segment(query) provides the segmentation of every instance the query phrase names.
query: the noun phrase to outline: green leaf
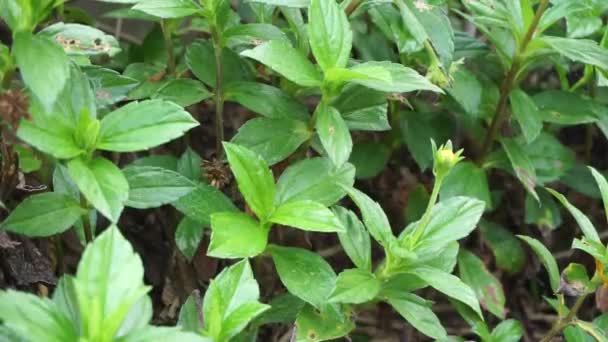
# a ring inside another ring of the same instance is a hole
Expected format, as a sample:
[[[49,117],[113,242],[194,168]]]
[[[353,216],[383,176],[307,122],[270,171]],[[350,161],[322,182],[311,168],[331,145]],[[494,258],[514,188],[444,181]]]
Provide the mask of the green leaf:
[[[268,305],[256,302],[250,302],[240,306],[229,315],[225,319],[222,325],[222,334],[223,338],[235,336],[245,328],[249,322],[270,308]]]
[[[512,319],[508,319],[499,323],[493,330],[491,334],[492,338],[496,341],[503,342],[515,342],[520,341],[524,333],[524,330],[521,323],[519,321]]]
[[[67,56],[61,48],[51,40],[45,37],[37,36],[27,32],[20,32],[15,34],[12,49],[12,53],[19,68],[21,76],[25,84],[32,92],[47,112],[51,111],[52,107],[68,80],[69,76],[69,60]]]
[[[453,136],[454,126],[453,122],[443,113],[401,112],[401,132],[402,138],[412,156],[422,171],[432,166],[433,156],[431,145],[431,139],[439,144],[446,142],[449,138]]]
[[[479,117],[480,115],[479,111],[482,99],[483,87],[482,85],[474,74],[466,69],[460,68],[452,75],[453,81],[447,91],[465,111],[468,114],[474,117]]]
[[[227,101],[235,101],[250,110],[271,119],[295,119],[307,122],[310,118],[306,106],[280,89],[269,85],[255,82],[232,82],[224,90],[224,96]]]
[[[542,129],[542,120],[538,108],[532,99],[525,92],[520,89],[513,89],[509,96],[512,112],[518,122],[527,143],[533,142],[540,133]]]
[[[256,118],[248,121],[240,127],[237,134],[233,137],[232,142],[245,147],[263,157],[269,165],[273,165],[283,160],[288,157],[297,150],[299,146],[310,138],[312,134],[309,129],[308,125],[303,121],[288,119],[278,119]]]
[[[129,243],[120,233],[116,226],[111,226],[87,246],[79,264],[78,270],[73,281],[78,299],[78,305],[83,322],[82,335],[91,339],[110,340],[115,337],[131,307],[149,291],[150,287],[143,284],[144,270],[142,262]]]
[[[287,292],[273,298],[269,304],[271,308],[256,319],[254,323],[255,326],[260,326],[272,323],[276,323],[289,324],[296,320],[296,318],[299,313],[306,304],[306,303],[297,297]]]
[[[608,263],[608,259],[606,256],[606,247],[601,243],[594,241],[590,240],[585,237],[580,238],[582,239],[575,238],[572,244],[572,248],[581,250],[592,256],[599,261],[603,263]]]
[[[561,225],[562,221],[560,209],[552,196],[544,190],[538,192],[540,201],[538,202],[533,199],[530,195],[526,195],[525,204],[525,224],[534,224],[545,229],[553,230]]]
[[[403,292],[391,296],[387,298],[387,302],[403,317],[413,326],[419,331],[429,337],[440,340],[447,337],[447,333],[439,320],[439,319],[431,309],[431,302],[425,300],[415,294]]]
[[[88,66],[83,69],[91,85],[91,87],[95,97],[95,101],[98,107],[107,107],[126,99],[129,91],[136,87],[140,82],[134,78],[123,76],[116,71],[95,66]]]
[[[400,64],[384,61],[379,62],[373,61],[356,65],[350,69],[356,71],[363,69],[368,69],[372,67],[386,70],[390,75],[390,81],[381,80],[372,78],[364,79],[355,79],[353,82],[369,88],[388,93],[401,93],[421,90],[425,90],[442,93],[443,91],[417,72]]]
[[[316,126],[317,133],[326,152],[329,157],[338,168],[348,161],[352,148],[352,139],[348,128],[341,115],[335,108],[327,106],[319,106],[317,115]]]
[[[372,273],[370,271],[357,269],[348,269],[339,274],[334,287],[329,297],[329,302],[341,303],[361,304],[373,300],[380,291],[381,281]]]
[[[574,218],[586,237],[590,240],[601,243],[601,240],[598,234],[596,229],[591,222],[587,216],[582,213],[579,209],[574,206],[568,201],[566,197],[559,193],[554,190],[547,188],[547,192],[548,191],[567,209]]]
[[[466,250],[461,250],[458,257],[459,276],[463,282],[472,288],[482,306],[497,317],[501,319],[505,319],[505,297],[502,285],[498,279],[488,271],[482,260],[472,253]]]
[[[552,90],[549,90],[536,94],[533,98],[540,111],[543,121],[565,125],[575,125],[596,122],[598,119],[598,109],[597,105],[594,101],[575,93],[564,91]]]
[[[261,42],[277,40],[289,43],[289,40],[283,31],[277,27],[273,25],[261,23],[253,23],[251,24],[242,24],[233,26],[226,29],[221,36],[221,45],[224,46],[251,45],[256,45]]]
[[[215,89],[216,77],[216,66],[214,62],[215,58],[214,47],[210,41],[196,41],[188,46],[185,57],[186,64],[196,77],[209,86]],[[230,49],[224,48],[222,51],[222,85],[226,86],[234,82],[254,81],[254,76],[250,67],[239,55]]]
[[[295,325],[297,326],[296,332],[295,341],[300,342],[316,342],[339,339],[355,329],[355,325],[349,316],[348,307],[340,307],[338,304],[325,304],[319,308],[308,305],[305,306],[298,315]]]
[[[262,253],[266,247],[268,237],[269,227],[264,226],[254,219],[244,213],[236,212],[224,212],[211,214],[211,225],[212,233],[207,255],[218,258],[244,258],[253,257]]]
[[[388,247],[390,242],[394,239],[390,224],[386,215],[378,203],[374,201],[364,193],[352,187],[348,187],[346,190],[361,212],[365,226],[373,238],[384,247]]]
[[[204,229],[202,225],[196,221],[185,216],[178,225],[175,234],[175,241],[176,245],[184,256],[190,261],[191,261],[197,251],[203,237]]]
[[[148,149],[163,144],[181,136],[190,129],[198,125],[197,121],[181,107],[171,102],[160,100],[149,100],[141,102],[132,102],[112,112],[103,118],[97,148],[104,150],[120,152],[131,152]]]
[[[603,175],[594,168],[592,167],[588,167],[591,172],[600,190],[601,195],[603,204],[604,204],[604,208],[605,214],[608,221],[608,183]]]
[[[7,291],[0,291],[0,318],[5,326],[21,337],[25,341],[31,341],[33,340],[55,342],[78,340],[78,336],[71,321],[59,311],[52,301],[47,298],[41,298],[31,294],[9,290]]]
[[[27,173],[38,171],[42,166],[42,162],[31,149],[27,148],[22,145],[13,145],[13,149],[17,155],[19,162],[19,168],[22,172]]]
[[[196,3],[190,0],[148,0],[144,1],[139,1],[132,9],[137,10],[159,18],[180,18],[192,15],[202,10],[196,4]]]
[[[332,107],[336,108],[341,114],[349,129],[352,130],[383,131],[390,130],[390,125],[388,121],[387,108],[387,95],[383,92],[370,89],[360,85],[351,83],[345,86],[338,97],[332,103]]]
[[[415,251],[434,250],[439,250],[451,242],[461,239],[469,235],[476,227],[484,211],[485,203],[479,200],[467,197],[454,197],[435,204],[431,212],[431,218],[421,238],[415,247]]]
[[[271,254],[281,281],[290,293],[297,296],[317,308],[321,308],[326,303],[335,283],[336,275],[332,268],[322,257],[315,253],[310,251],[298,248],[283,247],[275,245],[270,245],[269,248]]]
[[[487,209],[492,208],[492,200],[485,171],[471,162],[465,161],[467,162],[461,162],[454,166],[445,178],[440,191],[440,197],[442,201],[457,196],[465,196],[475,198],[484,202]]]
[[[176,342],[213,342],[213,340],[197,334],[183,331],[177,327],[170,327],[148,326],[147,327],[134,331],[127,335],[115,340],[118,342],[142,342],[153,341]]]
[[[417,266],[407,272],[420,278],[438,291],[465,304],[476,312],[481,317],[483,317],[478,301],[474,292],[471,288],[455,276],[432,267],[424,266]]]
[[[526,242],[531,248],[540,260],[547,271],[548,272],[552,290],[555,292],[558,290],[560,281],[560,275],[556,260],[548,249],[539,241],[533,238],[521,235],[518,235],[518,237]]]
[[[354,182],[355,169],[352,165],[347,163],[339,167],[335,167],[329,159],[325,158],[312,158],[310,159],[304,159],[292,165],[285,170],[277,182],[276,189],[275,204],[278,205],[293,201],[311,200],[322,204],[326,206],[330,206],[346,195],[346,191],[339,185],[353,186]]]
[[[269,41],[252,49],[241,52],[241,55],[254,59],[266,65],[289,80],[297,84],[307,87],[316,87],[320,85],[321,81],[321,76],[313,64],[303,55],[297,50],[285,43],[280,41]]]
[[[292,201],[279,205],[268,219],[268,221],[309,231],[324,232],[343,232],[344,230],[341,223],[336,217],[333,212],[320,203],[308,200]]]
[[[270,5],[283,6],[289,7],[304,8],[308,6],[310,2],[310,0],[251,0],[251,2],[262,3]]]
[[[598,43],[592,40],[565,38],[559,37],[545,36],[540,39],[558,53],[574,61],[596,66],[604,70],[608,69],[608,55],[606,49],[598,45]]]
[[[185,177],[195,182],[201,180],[202,176],[202,158],[193,150],[189,146],[177,162],[177,172],[178,172]]]
[[[154,93],[151,97],[153,99],[159,99],[173,102],[184,107],[196,104],[214,95],[208,91],[200,81],[182,78],[173,80],[168,82]]]
[[[348,19],[345,13],[336,1],[316,0],[311,0],[308,10],[309,22],[308,27],[308,31],[310,43],[313,53],[317,62],[321,67],[325,71],[335,67],[341,68],[346,66],[349,58],[352,47],[352,33]]]
[[[568,170],[574,166],[575,160],[575,155],[570,149],[562,144],[554,135],[543,132],[533,142],[526,146],[526,153],[534,166],[537,179],[539,183],[546,183],[558,180],[566,174]]]
[[[441,60],[442,64],[444,70],[449,70],[453,59],[454,49],[454,33],[449,18],[442,8],[437,5],[430,9],[418,9],[413,1],[409,0],[400,0],[396,2],[401,14],[403,22],[413,37],[422,45],[428,39]]]
[[[113,57],[121,51],[118,41],[113,36],[109,35],[98,29],[90,26],[80,24],[59,22],[47,27],[40,32],[39,35],[47,37],[53,40],[62,46],[67,55],[76,56],[89,56],[106,55]]]
[[[209,288],[205,294],[203,305],[203,311],[202,316],[205,317],[205,334],[213,339],[213,341],[227,341],[240,332],[249,321],[264,311],[269,308],[269,306],[258,303],[259,293],[259,287],[253,276],[250,265],[246,259],[245,259],[223,270],[211,283]]]
[[[501,140],[502,145],[511,163],[511,165],[517,177],[528,192],[539,202],[539,197],[535,190],[536,184],[537,182],[535,169],[524,148],[519,142],[512,138]]]
[[[157,167],[143,166],[130,166],[122,170],[129,185],[129,196],[126,205],[135,208],[142,209],[158,207],[175,201],[193,191],[195,187],[195,183],[178,173],[173,171]]]
[[[158,167],[166,169],[173,171],[177,171],[177,166],[178,160],[175,156],[166,154],[161,154],[157,155],[150,155],[137,159],[130,164],[130,166],[145,166]]]
[[[526,263],[526,255],[520,242],[513,234],[513,233],[500,225],[489,221],[482,220],[479,225],[484,240],[490,248],[494,256],[497,267],[506,271],[511,274],[515,274],[522,270]],[[538,205],[535,201],[531,205]]]
[[[211,215],[219,212],[234,211],[238,210],[228,197],[216,188],[209,185],[200,183],[193,191],[178,200],[172,204],[176,209],[183,213],[189,218],[205,226],[209,226],[211,223]]]
[[[264,220],[273,212],[274,208],[275,187],[273,174],[266,163],[261,156],[246,148],[232,143],[224,143],[224,147],[230,167],[236,179],[240,191],[247,203],[260,220]]]
[[[371,244],[369,234],[357,216],[351,211],[340,206],[334,206],[333,211],[345,229],[345,231],[338,233],[339,240],[345,252],[357,268],[368,271],[371,271],[372,266],[371,253]]]
[[[371,142],[364,142],[355,144],[349,160],[356,168],[356,177],[359,179],[367,179],[375,177],[383,171],[387,165],[391,156],[392,149],[384,143],[369,141]]]
[[[102,214],[112,222],[117,222],[129,195],[129,184],[120,169],[107,159],[102,158],[98,158],[88,161],[79,158],[69,161],[67,165],[69,173],[71,177],[87,200],[90,203]]]
[[[0,228],[16,233],[34,237],[40,237],[49,236],[60,233],[70,228],[78,219],[82,215],[84,211],[76,201],[70,196],[63,194],[51,192],[31,196],[27,198],[18,205],[2,223]]]

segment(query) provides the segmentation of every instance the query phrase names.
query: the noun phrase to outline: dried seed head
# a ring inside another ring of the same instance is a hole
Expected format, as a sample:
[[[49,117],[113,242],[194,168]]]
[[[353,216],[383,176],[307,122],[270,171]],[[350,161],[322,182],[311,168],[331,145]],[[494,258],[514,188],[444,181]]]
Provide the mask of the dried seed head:
[[[206,160],[202,161],[202,166],[210,185],[219,189],[223,188],[231,182],[232,176],[231,172],[229,168],[223,161],[216,159]]]

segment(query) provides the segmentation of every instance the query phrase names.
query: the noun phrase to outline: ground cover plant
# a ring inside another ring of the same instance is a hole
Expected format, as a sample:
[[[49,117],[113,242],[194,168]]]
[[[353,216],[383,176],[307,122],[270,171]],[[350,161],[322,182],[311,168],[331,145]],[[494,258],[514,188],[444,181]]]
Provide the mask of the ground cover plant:
[[[608,254],[606,245],[608,214],[607,150],[608,126],[608,2],[597,0],[0,0],[0,339],[10,341],[468,341],[608,341]]]

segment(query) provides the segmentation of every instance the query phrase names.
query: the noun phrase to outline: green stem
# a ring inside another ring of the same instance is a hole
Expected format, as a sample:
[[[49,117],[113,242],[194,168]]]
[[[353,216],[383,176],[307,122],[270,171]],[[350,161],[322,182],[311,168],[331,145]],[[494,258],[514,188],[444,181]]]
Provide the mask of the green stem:
[[[577,313],[586,299],[586,295],[581,296],[577,298],[577,299],[570,311],[565,317],[562,317],[556,321],[550,330],[539,342],[549,342],[564,329],[574,321]]]
[[[93,241],[93,237],[91,223],[89,215],[89,206],[87,201],[81,193],[81,197],[80,202],[81,206],[85,211],[82,216],[83,225],[85,237],[87,244],[92,242]]]
[[[362,0],[354,0],[346,7],[345,12],[347,16],[347,17],[351,15],[363,2]]]
[[[437,200],[443,179],[442,177],[436,179],[430,198],[425,211],[421,219],[415,229],[412,240],[410,240],[411,246],[414,246],[423,235],[430,221],[431,217],[432,210]]]
[[[524,56],[527,48],[533,37],[540,21],[549,4],[549,0],[542,0],[536,12],[535,16],[522,41],[514,57],[510,68],[500,88],[500,98],[493,118],[489,129],[486,135],[478,161],[481,165],[489,153],[498,130],[508,116],[508,99],[511,91],[517,84],[517,79],[522,66],[522,56]]]
[[[168,72],[171,76],[176,74],[176,65],[173,45],[172,36],[172,30],[166,20],[162,19],[160,23],[163,35],[165,46],[167,50],[167,64]]]
[[[5,73],[2,80],[1,85],[3,89],[9,89],[10,85],[11,85],[15,70],[14,68],[9,68]]]
[[[223,155],[223,148],[222,144],[224,140],[224,120],[223,116],[224,108],[223,82],[222,81],[223,76],[222,57],[222,48],[220,44],[221,38],[219,33],[216,28],[212,28],[212,33],[215,57],[216,74],[215,99],[215,104],[216,108],[215,117],[216,143],[216,154],[217,158],[221,158]]]

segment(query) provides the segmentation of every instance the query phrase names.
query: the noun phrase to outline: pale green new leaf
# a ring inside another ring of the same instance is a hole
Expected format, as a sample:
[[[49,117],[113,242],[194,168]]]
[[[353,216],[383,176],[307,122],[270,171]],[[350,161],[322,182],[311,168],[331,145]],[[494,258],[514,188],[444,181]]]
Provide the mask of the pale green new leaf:
[[[132,306],[148,292],[150,288],[143,283],[144,271],[142,262],[129,243],[121,234],[116,226],[111,226],[94,240],[86,249],[82,257],[75,277],[73,281],[77,295],[79,309],[83,320],[82,334],[92,340],[110,340],[115,337]],[[103,327],[100,331],[97,327]]]
[[[212,233],[207,255],[218,258],[247,258],[256,256],[262,253],[266,247],[268,236],[268,228],[246,214],[239,212],[224,212],[211,214],[211,225]]]
[[[129,184],[120,169],[107,159],[101,158],[97,158],[87,161],[80,158],[69,161],[67,165],[69,174],[89,203],[112,222],[117,222],[129,195]]]
[[[21,76],[25,84],[32,92],[47,112],[51,111],[54,104],[69,78],[69,59],[60,46],[48,38],[34,35],[28,32],[19,32],[14,37],[12,48],[12,52],[20,71]]]
[[[285,42],[277,41],[269,41],[252,49],[241,52],[241,55],[254,59],[264,64],[294,83],[307,87],[315,87],[321,85],[321,76],[313,64],[300,52]]]
[[[307,200],[301,201],[292,201],[279,205],[268,219],[271,222],[310,231],[323,232],[343,232],[344,229],[341,223],[336,217],[333,212],[318,202]]]
[[[252,210],[260,220],[264,220],[271,214],[274,209],[275,186],[273,174],[266,163],[261,156],[246,148],[232,143],[224,143],[224,147],[229,164],[238,184],[239,190]]]
[[[370,271],[358,269],[348,269],[339,274],[334,287],[329,297],[329,302],[341,303],[360,304],[373,300],[380,291],[381,281],[372,273]]]
[[[311,47],[316,60],[322,70],[326,71],[332,68],[340,68],[345,67],[348,61],[352,47],[352,33],[348,19],[345,13],[336,1],[330,0],[311,0],[308,12],[309,19],[308,30],[309,38]]]
[[[146,0],[144,1],[140,1],[132,8],[135,10],[141,11],[153,16],[166,19],[171,18],[179,18],[189,16],[201,11],[201,9],[193,0]]]

